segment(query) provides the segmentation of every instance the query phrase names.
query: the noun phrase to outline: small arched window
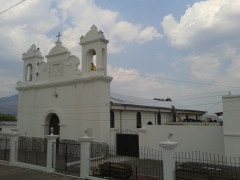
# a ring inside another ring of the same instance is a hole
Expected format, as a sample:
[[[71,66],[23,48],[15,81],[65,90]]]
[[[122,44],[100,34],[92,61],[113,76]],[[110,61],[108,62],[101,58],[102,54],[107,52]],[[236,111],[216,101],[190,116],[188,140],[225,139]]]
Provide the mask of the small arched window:
[[[152,125],[154,124],[150,121],[146,124],[148,125]]]
[[[137,117],[136,118],[137,122],[136,120],[137,125],[136,123],[137,127],[137,128],[141,128],[142,127],[141,120],[141,113],[139,112],[137,112]]]
[[[157,115],[157,125],[161,125],[161,114],[159,112]]]
[[[110,111],[110,128],[114,128],[114,124],[115,126],[114,121],[114,112],[112,111]]]
[[[173,122],[176,122],[176,116],[174,112],[173,117]]]

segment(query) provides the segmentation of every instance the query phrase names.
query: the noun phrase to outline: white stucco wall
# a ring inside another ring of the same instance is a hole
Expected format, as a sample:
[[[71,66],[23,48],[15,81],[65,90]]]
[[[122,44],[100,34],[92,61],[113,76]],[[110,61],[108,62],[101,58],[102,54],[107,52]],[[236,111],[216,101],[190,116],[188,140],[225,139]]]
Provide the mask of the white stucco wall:
[[[96,140],[103,141],[107,137],[106,133],[99,133],[102,132],[106,132],[109,128],[110,109],[109,104],[109,94],[110,90],[109,83],[100,82],[102,83],[92,81],[92,82],[62,86],[55,86],[51,88],[42,88],[37,90],[33,89],[19,92],[18,125],[19,131],[22,135],[26,135],[32,137],[42,137],[49,133],[49,120],[47,120],[47,116],[52,113],[54,113],[59,117],[60,123],[60,139],[76,139],[79,137],[84,135],[84,128],[93,128],[93,134]],[[54,91],[58,93],[58,97],[57,98],[53,96]]]
[[[180,152],[197,151],[211,153],[219,155],[224,155],[223,127],[221,126],[185,126],[165,125],[161,125],[159,126],[143,126],[147,130],[144,132],[138,132],[139,136],[139,146],[151,148],[156,149],[160,148],[158,144],[159,142],[163,142],[167,140],[168,135],[169,131],[173,133],[173,138],[172,136],[171,141],[180,143],[176,149],[176,152]]]
[[[231,157],[240,157],[240,110],[240,95],[228,95],[222,97],[223,113],[223,117],[224,123],[223,121],[224,132],[224,136],[225,150],[226,156]]]
[[[12,132],[11,129],[12,129],[16,126],[2,126],[0,127],[1,131],[0,132],[4,134],[7,134]]]
[[[119,128],[117,129],[124,130],[129,129],[133,131],[137,132],[136,124],[136,120],[137,112],[140,112],[141,114],[141,119],[142,125],[148,125],[146,124],[150,121],[154,124],[152,125],[157,125],[157,117],[156,117],[158,112],[152,111],[144,111],[143,109],[139,108],[139,111],[133,110],[121,110],[122,120],[121,122],[120,119],[120,110],[113,109],[112,111],[114,112],[115,124],[114,128]],[[168,122],[173,122],[173,113],[170,111],[163,110],[163,112],[160,112],[161,116],[161,124],[165,124]],[[180,114],[182,120],[186,118],[186,114]],[[189,115],[189,118],[196,118],[196,115]],[[199,115],[199,117],[202,117],[202,115]],[[177,121],[178,123],[178,119],[176,119]]]

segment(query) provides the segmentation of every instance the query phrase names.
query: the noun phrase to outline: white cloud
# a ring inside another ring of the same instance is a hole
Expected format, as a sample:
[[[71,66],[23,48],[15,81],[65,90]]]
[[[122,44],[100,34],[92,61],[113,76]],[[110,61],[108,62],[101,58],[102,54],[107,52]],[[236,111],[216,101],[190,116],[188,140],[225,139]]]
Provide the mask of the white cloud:
[[[139,33],[139,31],[141,27],[140,25],[134,25],[128,22],[124,21],[119,21],[121,22],[116,23],[114,27],[113,27],[111,31],[113,31],[110,33],[112,33],[120,37],[121,37],[121,39],[127,42],[132,41],[136,38]]]
[[[1,40],[0,49],[0,54],[2,58],[10,60],[20,60],[24,51],[25,53],[33,43],[37,45],[39,38],[41,52],[43,56],[47,55],[51,48],[54,46],[55,36],[49,38],[46,34],[50,32],[55,28],[61,26],[61,30],[63,27],[63,38],[62,36],[63,45],[67,47],[74,54],[81,57],[81,48],[79,44],[79,37],[85,33],[88,32],[92,24],[96,24],[100,29],[104,30],[105,36],[110,42],[108,45],[108,53],[120,53],[124,48],[123,42],[129,42],[134,41],[138,42],[137,38],[142,29],[141,25],[118,20],[119,14],[118,12],[100,8],[96,6],[93,0],[71,0],[65,1],[51,0],[47,1],[35,0],[33,1],[25,1],[12,9],[11,9],[0,15],[0,42]],[[0,0],[2,10],[6,9],[18,3],[18,1],[14,0],[5,1]],[[153,27],[152,34],[149,34],[149,38],[146,37],[142,38],[141,43],[154,38],[157,37],[157,32]]]
[[[187,55],[178,62],[173,62],[178,64],[183,62],[185,65],[184,70],[190,72],[194,78],[203,81],[210,81],[217,84],[235,84],[236,81],[240,81],[235,77],[240,77],[237,69],[240,65],[236,59],[240,60],[238,56],[239,51],[240,41],[239,31],[240,27],[239,21],[240,17],[240,0],[209,0],[197,2],[193,5],[188,7],[185,13],[181,17],[179,22],[171,15],[172,14],[165,16],[161,24],[164,30],[164,34],[168,39],[169,44],[174,47],[192,49],[192,55]]]
[[[159,80],[153,77],[167,77],[163,74],[147,74],[143,76],[140,76],[139,72],[135,69],[126,69],[115,67],[108,65],[108,75],[113,77],[113,81],[111,83],[111,92],[125,94],[142,97],[151,98],[158,97],[165,98],[169,96],[175,89],[178,89],[182,87],[176,87],[172,85],[167,82],[163,83]],[[187,91],[183,91],[181,92],[185,92]]]
[[[64,17],[66,23],[71,27],[68,28],[69,34],[68,32],[68,37],[77,35],[79,38],[83,32],[87,32],[93,23],[100,29],[104,31],[105,36],[109,41],[109,53],[118,53],[123,50],[123,42],[134,42],[143,43],[152,40],[161,36],[154,27],[148,27],[144,30],[141,24],[136,24],[126,21],[118,21],[119,13],[114,11],[97,7],[92,0],[75,0],[65,1],[61,0],[58,6],[61,13]]]
[[[32,44],[38,44],[38,38],[40,42],[40,49],[42,53],[43,57],[44,56],[49,53],[50,48],[54,46],[53,45],[52,41],[44,35],[42,34],[36,34],[30,31],[26,28],[26,24],[21,26],[17,26],[11,27],[7,26],[0,28],[0,31],[1,35],[0,40],[5,43],[0,43],[0,54],[3,59],[11,61],[9,60],[19,61],[22,57],[23,52],[25,52],[29,49]]]
[[[16,77],[4,76],[1,71],[0,69],[0,80],[1,84],[0,89],[0,97],[10,96],[17,93],[17,91],[15,89],[16,84],[17,80],[17,78]]]
[[[155,38],[160,38],[158,39],[162,38],[162,35],[158,33],[156,29],[153,27],[148,27],[146,28],[140,32],[137,38],[137,41],[141,43],[142,43],[153,40]]]
[[[189,63],[192,73],[197,79],[207,81],[215,80],[218,76],[217,75],[218,69],[220,65],[219,59],[218,59],[213,55],[205,54],[207,55],[199,55],[193,56],[193,55],[185,57],[185,62]]]
[[[28,29],[35,32],[36,33],[45,33],[51,30],[58,25],[59,25],[60,21],[56,9],[51,8],[51,5],[53,0],[45,1],[40,0],[36,0],[32,1],[26,1],[7,11],[0,15],[0,23],[1,27],[8,26],[12,27],[17,26],[21,26],[25,25],[27,29]],[[3,0],[0,0],[1,8],[2,9],[6,9],[18,3],[20,1],[12,0],[8,0],[7,2]]]
[[[239,0],[210,0],[206,1],[196,2],[193,6],[188,8],[185,13],[181,18],[179,22],[176,21],[172,15],[165,16],[161,24],[164,30],[164,33],[168,38],[170,45],[181,48],[202,48],[206,50],[210,47],[216,46],[225,42],[228,41],[230,45],[234,45],[238,41],[240,40],[239,31],[240,25],[238,22],[240,18],[240,4]]]

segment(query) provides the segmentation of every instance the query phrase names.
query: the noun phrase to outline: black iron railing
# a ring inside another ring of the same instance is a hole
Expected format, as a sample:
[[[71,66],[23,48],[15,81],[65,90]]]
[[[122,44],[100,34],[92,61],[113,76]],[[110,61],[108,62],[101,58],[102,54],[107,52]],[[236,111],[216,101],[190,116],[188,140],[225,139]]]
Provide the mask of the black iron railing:
[[[0,139],[0,160],[9,161],[10,157],[10,139]]]
[[[53,154],[56,154],[53,156],[52,165],[52,166],[57,172],[75,176],[80,176],[80,143],[75,144],[67,143],[54,143],[52,144],[53,148]]]
[[[163,169],[162,152],[159,150],[154,150],[149,148],[139,147],[139,157],[134,156],[137,153],[129,151],[127,152],[122,152],[119,154],[126,154],[124,155],[118,155],[115,146],[109,146],[109,151],[104,157],[94,158],[90,158],[90,171],[88,175],[102,178],[119,179],[130,179],[153,180],[159,180],[163,179]]]
[[[16,141],[16,151],[18,151],[17,160],[19,162],[41,166],[46,167],[47,154],[46,149],[44,146],[44,142],[46,142],[46,139],[42,138],[31,138],[20,137],[18,141]]]
[[[209,153],[197,152],[185,152],[183,153],[175,153],[176,167],[176,179],[179,180],[240,180],[240,159],[238,158],[230,158]]]

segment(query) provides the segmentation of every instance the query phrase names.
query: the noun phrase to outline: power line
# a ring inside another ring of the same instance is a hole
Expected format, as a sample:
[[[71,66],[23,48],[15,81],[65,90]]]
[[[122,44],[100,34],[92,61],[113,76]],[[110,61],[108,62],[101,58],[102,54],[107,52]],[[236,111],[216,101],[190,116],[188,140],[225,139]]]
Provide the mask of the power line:
[[[196,94],[181,96],[174,96],[170,98],[174,98],[185,97],[192,96],[197,96],[209,94],[213,94],[226,92],[239,91],[240,91],[240,89],[235,90],[237,89],[232,89],[230,90],[222,91],[218,91],[207,93]]]
[[[214,107],[221,102],[223,101],[219,101],[219,102],[215,104],[206,110],[207,111]]]
[[[121,73],[131,75],[143,77],[153,78],[154,79],[158,79],[170,81],[182,82],[187,83],[197,84],[201,85],[216,86],[227,87],[240,88],[240,87],[238,87],[230,85],[213,84],[206,83],[196,82],[190,81],[180,80],[167,78],[163,78],[154,76],[143,75],[131,73],[122,72],[110,70],[107,71],[109,71]]]
[[[1,14],[7,11],[16,6],[25,1],[25,0],[22,1],[9,8],[1,12],[0,13]]]

